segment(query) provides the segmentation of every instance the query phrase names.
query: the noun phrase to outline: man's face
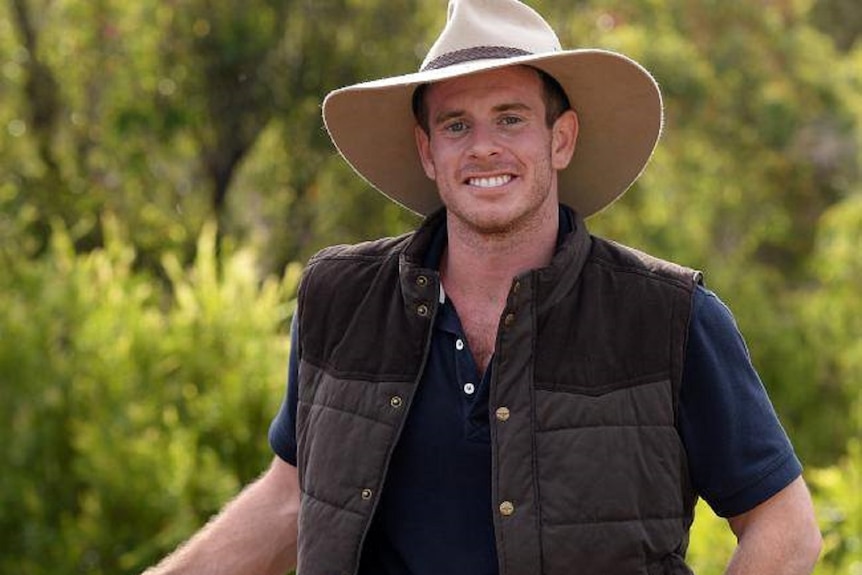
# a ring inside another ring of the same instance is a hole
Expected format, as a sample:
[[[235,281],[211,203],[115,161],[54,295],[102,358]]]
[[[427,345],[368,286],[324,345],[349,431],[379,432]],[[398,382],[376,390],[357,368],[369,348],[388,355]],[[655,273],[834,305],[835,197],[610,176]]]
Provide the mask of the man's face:
[[[567,166],[571,158],[577,133],[577,118],[571,110],[560,116],[551,127],[547,127],[541,80],[535,70],[524,67],[510,67],[437,83],[428,87],[425,98],[429,122],[428,133],[417,127],[416,132],[418,150],[426,175],[436,182],[442,201],[452,217],[475,232],[496,235],[513,233],[552,214],[556,218],[557,202],[557,171]]]

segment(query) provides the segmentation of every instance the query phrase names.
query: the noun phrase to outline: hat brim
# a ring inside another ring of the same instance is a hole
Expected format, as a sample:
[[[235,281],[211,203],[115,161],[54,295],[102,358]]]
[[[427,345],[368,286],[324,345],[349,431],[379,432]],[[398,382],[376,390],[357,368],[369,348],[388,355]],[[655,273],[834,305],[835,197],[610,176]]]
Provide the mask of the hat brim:
[[[392,200],[421,215],[428,215],[442,205],[435,183],[426,176],[416,150],[412,104],[413,91],[419,85],[514,65],[528,65],[542,70],[554,77],[564,89],[579,118],[579,134],[575,152],[570,165],[559,173],[559,199],[585,217],[597,213],[621,196],[638,177],[650,158],[662,130],[662,103],[659,88],[650,74],[633,60],[613,52],[595,49],[583,49],[510,58],[472,61],[443,68],[361,83],[332,91],[323,102],[323,116],[326,127],[337,149],[355,171]]]

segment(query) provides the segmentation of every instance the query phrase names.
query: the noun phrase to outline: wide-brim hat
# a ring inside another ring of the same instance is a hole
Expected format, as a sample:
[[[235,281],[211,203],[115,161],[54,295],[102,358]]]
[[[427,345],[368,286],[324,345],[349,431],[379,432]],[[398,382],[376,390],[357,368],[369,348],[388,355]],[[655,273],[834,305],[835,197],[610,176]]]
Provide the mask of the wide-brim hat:
[[[662,127],[662,101],[657,83],[643,67],[624,55],[601,49],[563,50],[554,31],[537,12],[516,0],[450,0],[447,24],[417,72],[348,86],[329,93],[323,103],[323,119],[334,145],[355,171],[386,196],[418,214],[427,215],[442,205],[435,183],[426,176],[416,150],[412,96],[417,86],[514,65],[526,65],[543,70],[557,80],[579,118],[579,134],[571,164],[558,174],[559,199],[585,217],[600,211],[622,195],[639,176],[656,146]]]

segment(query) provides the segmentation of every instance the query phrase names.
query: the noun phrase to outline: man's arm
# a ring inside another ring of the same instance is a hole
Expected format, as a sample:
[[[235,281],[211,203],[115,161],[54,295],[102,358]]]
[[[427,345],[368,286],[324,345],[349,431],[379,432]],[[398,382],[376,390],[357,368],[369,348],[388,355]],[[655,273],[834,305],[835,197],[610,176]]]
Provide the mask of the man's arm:
[[[728,520],[731,528],[738,540],[738,544],[725,575],[807,575],[811,573],[819,556],[822,544],[821,535],[817,524],[811,499],[803,479],[799,477],[775,495],[749,511]]]
[[[297,524],[299,509],[299,487],[297,469],[276,456],[269,469],[259,478],[248,486],[199,532],[156,566],[147,570],[144,575],[186,575],[201,573],[224,575],[283,575],[296,564]]]

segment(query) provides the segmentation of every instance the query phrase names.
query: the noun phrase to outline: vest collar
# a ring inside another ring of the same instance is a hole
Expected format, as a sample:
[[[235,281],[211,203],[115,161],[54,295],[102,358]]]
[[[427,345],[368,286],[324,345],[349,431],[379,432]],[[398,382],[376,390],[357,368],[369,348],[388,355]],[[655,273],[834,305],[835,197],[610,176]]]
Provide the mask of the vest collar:
[[[520,279],[527,280],[535,273],[537,281],[543,285],[543,291],[548,297],[547,304],[552,304],[573,287],[579,277],[590,249],[591,239],[583,220],[571,207],[560,204],[560,222],[556,253],[548,266],[521,274]],[[425,272],[437,277],[441,259],[447,243],[446,230],[446,210],[442,208],[426,218],[405,247],[400,259],[401,276],[406,280],[405,271],[411,278],[417,268],[424,268]]]

